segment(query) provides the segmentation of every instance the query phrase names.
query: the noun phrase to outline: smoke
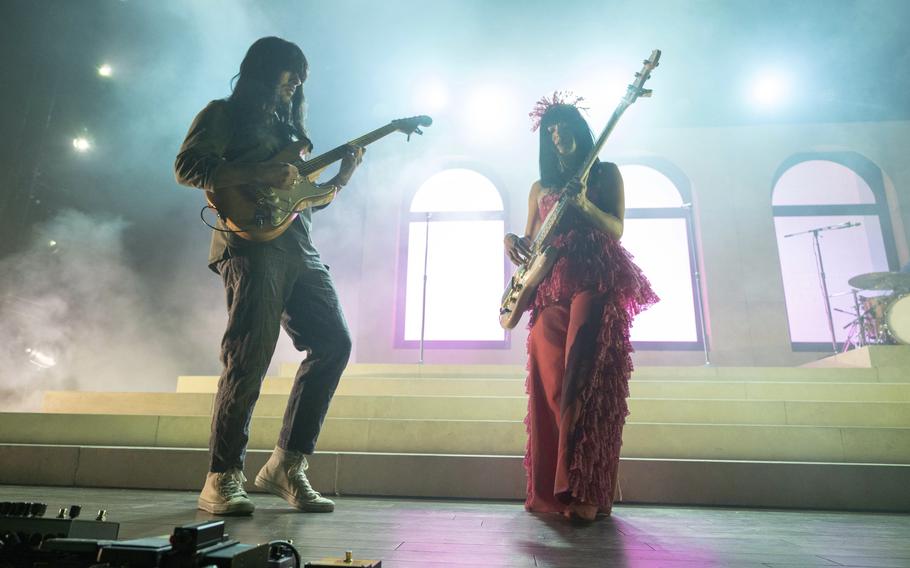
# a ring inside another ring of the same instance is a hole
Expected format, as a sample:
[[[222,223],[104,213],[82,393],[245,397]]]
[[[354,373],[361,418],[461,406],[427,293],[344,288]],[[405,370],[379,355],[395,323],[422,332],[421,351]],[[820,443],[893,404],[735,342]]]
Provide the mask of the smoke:
[[[683,3],[663,0],[648,4],[575,0],[558,4],[532,0],[521,5],[465,0],[439,0],[431,9],[413,0],[372,3],[348,0],[318,6],[312,2],[224,0],[166,0],[159,2],[94,2],[90,9],[76,3],[15,3],[24,30],[4,56],[9,68],[21,71],[2,97],[19,133],[1,164],[12,190],[0,215],[30,227],[39,219],[48,219],[27,251],[0,262],[0,405],[21,404],[43,388],[132,390],[170,389],[177,374],[215,374],[218,369],[218,341],[225,325],[224,295],[218,278],[205,269],[209,232],[197,219],[203,193],[175,186],[172,162],[192,117],[210,100],[226,96],[247,47],[260,36],[279,35],[300,44],[310,61],[308,128],[319,153],[398,117],[422,113],[433,114],[434,125],[407,145],[396,135],[369,147],[364,164],[332,206],[314,216],[315,239],[337,285],[357,343],[355,360],[377,360],[404,352],[391,349],[389,303],[397,301],[409,199],[425,178],[446,167],[467,166],[491,173],[504,197],[511,227],[523,227],[527,189],[536,174],[536,138],[529,133],[525,113],[538,96],[568,87],[587,97],[592,106],[592,128],[602,127],[617,101],[612,76],[623,85],[654,46],[664,49],[664,62],[652,81],[656,96],[626,115],[610,144],[610,155],[679,154],[679,147],[661,141],[651,127],[734,126],[761,120],[732,93],[758,65],[784,61],[803,76],[805,98],[794,98],[775,120],[804,122],[888,118],[881,105],[900,109],[909,53],[899,29],[908,10],[905,2],[745,1]],[[76,157],[52,152],[84,126],[94,135],[95,151]],[[474,90],[506,85],[514,97],[507,103],[492,102],[473,111]],[[420,88],[431,79],[443,85],[447,103],[434,109]],[[283,333],[273,361],[291,361],[300,357]],[[497,121],[508,119],[481,139],[471,133],[474,121]],[[14,187],[33,167],[43,175],[35,187]],[[116,69],[112,79],[99,80],[93,68],[104,60]],[[31,192],[42,199],[27,208],[13,199]],[[882,90],[880,76],[892,79],[892,88]],[[565,38],[554,40],[554,30],[565,30]],[[58,211],[59,206],[94,212]]]
[[[33,409],[40,404],[41,390],[154,390],[171,389],[180,370],[175,363],[174,346],[180,331],[157,314],[145,284],[128,262],[123,242],[127,224],[121,219],[98,218],[73,210],[66,210],[38,228],[35,239],[26,251],[0,261],[0,358],[5,362],[0,369],[0,405],[5,409]]]

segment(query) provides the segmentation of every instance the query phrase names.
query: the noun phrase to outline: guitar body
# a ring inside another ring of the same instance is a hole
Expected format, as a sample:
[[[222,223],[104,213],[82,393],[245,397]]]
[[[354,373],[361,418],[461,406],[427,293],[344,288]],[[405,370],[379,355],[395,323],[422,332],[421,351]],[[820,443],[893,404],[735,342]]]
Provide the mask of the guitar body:
[[[329,165],[342,159],[347,152],[347,145],[342,145],[311,160],[303,160],[300,153],[309,142],[300,141],[290,143],[276,155],[263,163],[283,163],[295,165],[300,174],[289,190],[280,190],[266,186],[246,185],[226,187],[206,192],[206,200],[218,213],[231,232],[247,240],[261,242],[273,240],[285,232],[301,211],[308,208],[328,205],[334,198],[337,190],[332,186],[319,186],[316,180]],[[433,122],[428,116],[420,116],[394,120],[387,125],[351,141],[350,144],[363,147],[393,132],[422,134],[419,127],[429,126]]]
[[[223,188],[213,191],[206,192],[206,199],[218,212],[228,229],[244,239],[256,242],[261,242],[273,240],[285,232],[300,212],[308,207],[324,205],[332,201],[336,193],[333,187],[319,187],[315,181],[323,170],[319,170],[307,176],[300,176],[290,190],[280,190],[265,186],[242,185]],[[284,163],[299,164],[301,160],[299,153],[303,144],[295,141],[265,163]]]
[[[501,326],[505,329],[513,329],[519,322],[523,314],[528,308],[539,285],[550,271],[558,256],[554,247],[547,247],[542,251],[532,256],[528,263],[519,267],[513,275],[502,297],[499,320]]]

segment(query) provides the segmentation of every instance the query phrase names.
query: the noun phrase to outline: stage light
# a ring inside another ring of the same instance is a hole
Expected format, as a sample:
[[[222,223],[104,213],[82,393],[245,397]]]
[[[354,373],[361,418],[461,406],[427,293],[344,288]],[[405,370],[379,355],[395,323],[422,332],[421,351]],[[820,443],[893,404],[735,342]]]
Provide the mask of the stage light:
[[[510,131],[509,119],[518,106],[509,92],[504,88],[496,86],[479,87],[469,96],[465,110],[467,114],[464,121],[471,129],[474,135],[490,139],[499,138]]]
[[[28,356],[29,362],[39,368],[44,369],[48,369],[56,366],[57,362],[54,356],[48,353],[31,348],[27,348],[25,351]]]
[[[748,95],[751,102],[755,105],[762,108],[769,108],[778,106],[786,100],[790,94],[789,89],[789,83],[786,77],[780,73],[772,72],[763,72],[755,77],[750,85]]]
[[[113,69],[110,64],[105,63],[98,67],[97,71],[100,76],[105,77],[111,77],[113,74]]]
[[[422,112],[432,113],[437,112],[443,109],[447,106],[449,98],[447,86],[441,81],[437,79],[429,79],[422,82],[416,91],[416,107],[422,109]]]
[[[91,143],[87,138],[83,137],[78,137],[73,139],[72,144],[76,151],[82,153],[86,152],[91,149]]]

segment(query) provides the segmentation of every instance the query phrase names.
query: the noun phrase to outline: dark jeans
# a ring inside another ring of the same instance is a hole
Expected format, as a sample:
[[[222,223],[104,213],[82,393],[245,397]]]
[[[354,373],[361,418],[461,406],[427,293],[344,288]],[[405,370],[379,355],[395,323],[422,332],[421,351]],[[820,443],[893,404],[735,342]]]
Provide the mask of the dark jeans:
[[[290,395],[277,445],[283,449],[312,454],[333,394],[351,353],[351,339],[333,283],[325,266],[306,265],[298,258],[274,249],[260,249],[256,254],[225,259],[217,265],[225,285],[229,317],[222,343],[222,362],[224,366],[215,401],[210,444],[211,458],[210,471],[217,472],[243,467],[253,409],[277,342],[280,326],[284,328],[299,351],[310,350],[311,354],[298,370]]]

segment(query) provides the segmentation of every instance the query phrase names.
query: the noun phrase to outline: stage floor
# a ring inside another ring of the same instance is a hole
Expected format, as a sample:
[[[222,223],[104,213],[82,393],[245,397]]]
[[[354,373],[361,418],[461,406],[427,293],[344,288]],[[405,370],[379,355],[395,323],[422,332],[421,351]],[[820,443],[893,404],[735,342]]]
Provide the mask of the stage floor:
[[[302,514],[291,511],[279,498],[254,493],[257,512],[250,518],[225,518],[229,534],[241,542],[252,544],[274,539],[292,539],[306,561],[343,556],[344,550],[353,550],[356,558],[380,559],[384,568],[465,567],[469,566],[650,568],[859,566],[866,567],[910,567],[910,515],[640,506],[617,506],[613,517],[587,525],[573,525],[556,516],[527,514],[519,502],[503,502],[339,497],[333,514]],[[81,505],[86,517],[101,508],[108,510],[108,520],[121,523],[120,539],[167,535],[175,525],[213,518],[195,508],[196,493],[187,492],[49,487],[0,486],[0,501],[40,501],[48,503],[49,511],[73,504]]]

